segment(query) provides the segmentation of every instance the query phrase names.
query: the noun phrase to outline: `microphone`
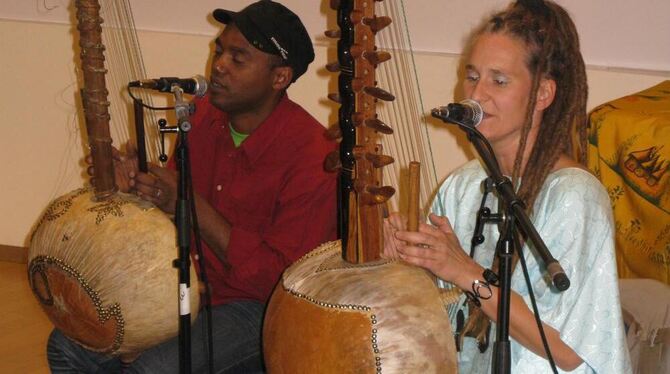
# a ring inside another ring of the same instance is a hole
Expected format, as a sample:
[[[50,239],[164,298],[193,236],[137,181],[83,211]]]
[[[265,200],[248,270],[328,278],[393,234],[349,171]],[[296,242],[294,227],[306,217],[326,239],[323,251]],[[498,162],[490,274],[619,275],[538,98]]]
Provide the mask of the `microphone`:
[[[182,89],[184,93],[191,94],[200,97],[204,96],[208,87],[206,79],[202,75],[197,75],[191,78],[162,77],[157,79],[149,79],[129,82],[127,87],[136,87],[156,90],[160,92],[171,92],[172,86],[177,85]]]
[[[453,103],[437,108],[431,110],[431,115],[444,121],[455,122],[461,123],[469,127],[477,127],[481,122],[483,118],[483,110],[481,106],[477,101],[471,99],[467,99],[457,103]]]

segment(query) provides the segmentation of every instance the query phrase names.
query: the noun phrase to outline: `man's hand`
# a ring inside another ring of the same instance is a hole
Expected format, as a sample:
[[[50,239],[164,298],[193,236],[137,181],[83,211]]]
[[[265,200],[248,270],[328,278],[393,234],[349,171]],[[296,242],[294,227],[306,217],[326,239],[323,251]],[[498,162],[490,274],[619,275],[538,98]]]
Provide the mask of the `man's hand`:
[[[138,170],[138,163],[137,152],[135,146],[129,143],[126,146],[126,152],[122,153],[117,148],[112,147],[112,153],[115,177],[115,182],[120,192],[132,192],[132,187],[130,183],[131,179],[131,173],[137,174]],[[92,165],[92,158],[90,155],[85,158],[85,162],[90,165],[87,169],[87,174],[91,177],[90,182],[94,186],[94,181],[95,171]]]
[[[137,172],[131,172],[129,181],[130,187],[136,191],[137,195],[144,199],[153,203],[166,213],[174,215],[177,195],[177,175],[176,171],[158,166],[153,164],[149,164],[149,174]]]

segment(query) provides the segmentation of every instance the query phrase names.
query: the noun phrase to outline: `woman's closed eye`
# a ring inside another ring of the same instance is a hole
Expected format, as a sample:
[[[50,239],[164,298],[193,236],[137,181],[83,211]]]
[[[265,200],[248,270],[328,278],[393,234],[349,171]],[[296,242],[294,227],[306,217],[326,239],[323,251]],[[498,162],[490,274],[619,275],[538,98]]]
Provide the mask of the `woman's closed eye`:
[[[500,86],[504,86],[508,84],[509,82],[506,78],[502,77],[494,77],[493,81],[496,85]]]

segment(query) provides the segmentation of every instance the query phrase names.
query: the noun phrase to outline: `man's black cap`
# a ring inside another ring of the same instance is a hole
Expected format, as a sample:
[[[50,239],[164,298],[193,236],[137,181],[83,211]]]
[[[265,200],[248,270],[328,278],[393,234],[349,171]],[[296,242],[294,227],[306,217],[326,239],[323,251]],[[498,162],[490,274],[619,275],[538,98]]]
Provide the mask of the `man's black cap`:
[[[224,24],[233,23],[250,43],[258,49],[269,54],[279,55],[293,70],[293,82],[306,71],[308,66],[314,59],[314,52],[311,40],[303,24],[297,15],[281,4],[268,0],[261,0],[251,4],[238,12],[221,9],[214,10],[213,17],[218,21]]]

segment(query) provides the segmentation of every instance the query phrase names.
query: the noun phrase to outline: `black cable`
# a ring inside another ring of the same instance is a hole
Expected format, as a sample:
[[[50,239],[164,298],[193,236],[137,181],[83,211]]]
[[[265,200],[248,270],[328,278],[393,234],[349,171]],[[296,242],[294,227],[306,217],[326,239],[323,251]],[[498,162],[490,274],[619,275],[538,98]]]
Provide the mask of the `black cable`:
[[[488,141],[486,139],[475,127],[467,125],[461,122],[449,119],[449,122],[455,124],[463,130],[465,131],[468,136],[474,136],[481,140],[483,145],[485,146],[487,151],[496,165],[499,165],[498,161],[492,148]],[[438,117],[444,121],[444,118]]]
[[[155,110],[170,110],[175,108],[173,107],[156,107],[145,104],[141,101],[141,106],[148,109]],[[126,90],[128,94],[133,100],[137,102],[140,99],[133,95],[131,90],[129,86],[126,86]]]
[[[542,322],[539,313],[533,291],[524,256],[523,256],[521,244],[519,241],[518,236],[515,235],[515,244],[518,249],[519,256],[519,260],[521,264],[524,276],[525,281],[528,289],[530,299],[534,314],[534,317],[539,330],[543,345],[550,365],[554,374],[558,374],[553,357],[547,341]]]
[[[212,316],[211,305],[211,296],[208,278],[205,266],[205,260],[202,248],[202,244],[199,227],[196,208],[194,190],[192,180],[191,170],[189,167],[187,171],[188,189],[189,197],[191,204],[192,227],[193,231],[198,263],[200,271],[200,277],[204,287],[204,292],[205,304],[204,302],[205,321],[203,328],[207,336],[207,358],[209,373],[214,374],[213,357],[213,349]],[[190,165],[190,156],[187,155],[187,161]]]
[[[488,195],[491,191],[489,187],[490,183],[488,182],[491,178],[487,177],[482,183],[484,191],[481,201],[480,207],[477,214],[475,229],[472,236],[469,257],[474,258],[475,251],[477,246],[485,241],[485,238],[482,233],[484,225],[484,223],[487,223],[485,218],[489,216],[490,210],[486,207],[486,203]],[[463,308],[468,304],[468,299],[466,298],[457,311],[457,319],[456,328],[454,332],[455,340],[455,344],[458,352],[461,352],[460,341],[460,337],[464,324],[464,319]],[[488,332],[491,330],[487,331],[486,345],[485,350],[488,346]]]
[[[491,177],[488,177],[482,181],[482,186],[484,190],[481,202],[480,207],[477,213],[475,227],[471,240],[471,244],[469,256],[474,259],[474,255],[476,246],[484,242],[485,238],[483,234],[484,224],[490,221],[496,222],[491,213],[489,208],[486,205],[488,194],[492,192],[493,184]]]

